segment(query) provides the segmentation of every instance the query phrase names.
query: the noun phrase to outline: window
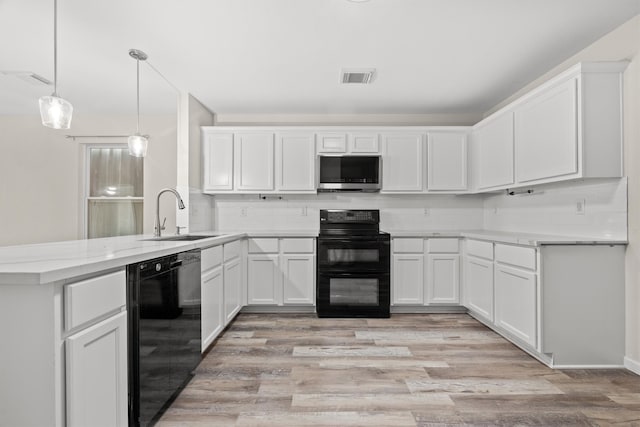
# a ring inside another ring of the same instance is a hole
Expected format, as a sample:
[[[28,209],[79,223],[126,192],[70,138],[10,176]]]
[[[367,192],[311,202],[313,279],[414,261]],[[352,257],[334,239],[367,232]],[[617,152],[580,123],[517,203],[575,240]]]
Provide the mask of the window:
[[[143,200],[143,158],[134,157],[129,155],[126,145],[114,145],[110,146],[87,146],[87,163],[88,167],[87,180],[86,214],[87,234],[88,238],[108,237],[137,234],[142,234]]]

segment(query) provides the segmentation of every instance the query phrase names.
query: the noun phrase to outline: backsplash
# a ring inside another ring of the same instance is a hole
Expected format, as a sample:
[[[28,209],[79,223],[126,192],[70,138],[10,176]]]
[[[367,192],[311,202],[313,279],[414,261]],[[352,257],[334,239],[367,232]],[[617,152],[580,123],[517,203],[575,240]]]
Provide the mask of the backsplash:
[[[620,179],[605,179],[552,184],[535,187],[533,194],[508,196],[503,193],[486,197],[484,204],[484,229],[562,235],[623,239],[627,239],[627,178]]]
[[[477,229],[482,228],[483,203],[481,196],[400,195],[327,193],[315,195],[284,195],[281,200],[276,196],[270,196],[265,200],[258,199],[258,195],[214,196],[214,228],[221,231],[248,230],[307,230],[316,231],[319,226],[319,210],[324,209],[381,209],[381,229],[385,231],[416,230],[442,230]]]

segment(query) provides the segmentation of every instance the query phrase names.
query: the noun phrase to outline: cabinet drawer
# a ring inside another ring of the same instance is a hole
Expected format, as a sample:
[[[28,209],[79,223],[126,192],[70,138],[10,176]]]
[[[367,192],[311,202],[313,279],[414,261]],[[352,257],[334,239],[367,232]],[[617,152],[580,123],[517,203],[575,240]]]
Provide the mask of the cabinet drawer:
[[[393,241],[393,253],[423,253],[424,249],[424,239],[420,238],[395,238]]]
[[[314,239],[306,238],[285,238],[281,240],[281,246],[282,252],[286,254],[295,253],[314,253]]]
[[[123,270],[117,272],[85,280],[64,286],[65,307],[65,328],[69,330],[86,323],[126,305],[126,272]]]
[[[536,270],[536,252],[535,248],[530,247],[512,246],[510,245],[496,244],[495,249],[495,258],[497,262],[499,262],[516,266],[532,270]]]
[[[436,239],[427,239],[427,251],[430,253],[459,253],[459,239],[455,238],[438,238]]]
[[[474,240],[467,240],[466,247],[466,254],[475,256],[486,259],[493,260],[493,243],[489,242]]]
[[[223,249],[222,245],[201,250],[201,271],[203,272],[218,266],[222,264],[223,260]]]
[[[278,244],[278,238],[250,238],[248,244],[249,242],[248,253],[279,253]]]
[[[223,249],[223,259],[225,263],[230,260],[240,256],[240,240],[224,244]]]

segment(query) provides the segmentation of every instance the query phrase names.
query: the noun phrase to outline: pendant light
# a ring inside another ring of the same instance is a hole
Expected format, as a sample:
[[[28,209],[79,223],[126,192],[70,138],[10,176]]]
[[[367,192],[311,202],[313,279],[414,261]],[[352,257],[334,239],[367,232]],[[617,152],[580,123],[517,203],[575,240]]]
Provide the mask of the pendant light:
[[[140,120],[140,107],[139,84],[140,80],[139,71],[139,65],[140,61],[145,61],[148,57],[144,52],[134,49],[129,50],[129,55],[136,60],[136,82],[137,90],[136,94],[137,102],[137,124],[136,133],[128,137],[128,141],[129,155],[137,157],[146,157],[148,142],[148,137],[140,134],[140,128],[139,124]]]
[[[42,125],[55,129],[69,129],[72,117],[73,107],[70,102],[58,96],[57,91],[57,0],[54,0],[54,91],[52,95],[48,96],[44,96],[39,99],[39,103]]]

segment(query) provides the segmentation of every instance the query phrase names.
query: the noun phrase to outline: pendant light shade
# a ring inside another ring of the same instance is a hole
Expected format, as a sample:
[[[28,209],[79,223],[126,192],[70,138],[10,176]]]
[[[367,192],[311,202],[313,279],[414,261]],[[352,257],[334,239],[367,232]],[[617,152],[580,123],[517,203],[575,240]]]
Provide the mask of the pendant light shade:
[[[130,155],[136,157],[145,157],[147,153],[148,139],[142,135],[136,134],[128,137],[128,147]]]
[[[140,90],[139,64],[141,60],[144,61],[149,57],[144,52],[134,49],[129,50],[129,55],[136,60],[136,80],[137,118],[137,129],[135,134],[128,137],[128,143],[129,155],[137,157],[145,157],[147,153],[148,141],[148,137],[140,134],[140,128],[139,124],[140,120],[140,104],[139,100],[140,98],[139,94]]]
[[[70,102],[58,96],[57,91],[57,0],[54,0],[54,93],[50,96],[44,96],[39,99],[39,105],[42,123],[44,126],[56,129],[69,129],[71,123],[73,108]]]

